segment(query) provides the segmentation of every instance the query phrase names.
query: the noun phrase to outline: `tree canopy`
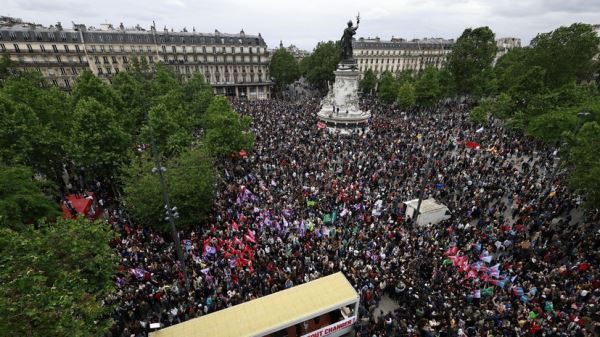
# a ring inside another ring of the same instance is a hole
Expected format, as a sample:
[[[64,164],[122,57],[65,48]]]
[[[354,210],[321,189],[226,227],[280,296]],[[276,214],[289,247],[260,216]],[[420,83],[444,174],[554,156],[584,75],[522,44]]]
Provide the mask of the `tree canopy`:
[[[292,54],[286,48],[279,48],[271,55],[270,69],[270,73],[274,80],[277,89],[281,91],[288,85],[297,80],[300,76],[300,71],[298,62]]]
[[[335,78],[333,73],[336,69],[337,65],[340,61],[340,47],[339,42],[327,41],[329,42],[319,42],[311,54],[300,61],[300,73],[306,78],[310,84],[319,89],[326,89],[328,82],[333,83]]]
[[[415,106],[416,102],[416,91],[413,85],[409,82],[405,82],[400,86],[397,98],[397,104],[402,108],[411,108]]]
[[[377,84],[377,78],[371,68],[368,68],[365,72],[363,77],[359,84],[360,91],[366,94],[370,94],[373,93]]]
[[[505,120],[506,126],[522,131],[534,138],[548,143],[565,142],[569,144],[565,151],[564,162],[570,169],[571,175],[569,181],[571,186],[586,198],[588,207],[600,207],[600,199],[595,191],[600,190],[600,182],[592,175],[599,170],[600,163],[595,160],[594,138],[592,134],[600,120],[600,102],[597,85],[591,81],[597,75],[598,65],[596,58],[599,51],[600,39],[591,25],[577,23],[566,27],[562,27],[547,33],[538,34],[529,47],[513,49],[499,59],[493,72],[494,84],[498,94],[481,101],[480,106],[474,109],[471,115],[472,119],[482,119],[484,112]],[[488,95],[494,90],[487,90]]]
[[[473,29],[471,28],[466,29],[458,39],[449,57],[448,64],[448,69],[451,72],[456,84],[456,88],[459,94],[470,94],[479,88],[485,85],[487,79],[486,72],[491,69],[497,50],[497,46],[495,40],[495,35],[489,27],[481,27]]]
[[[216,97],[208,108],[202,119],[202,124],[205,130],[204,142],[212,153],[217,157],[223,158],[232,154],[236,154],[242,150],[250,152],[254,143],[254,136],[250,131],[251,119],[247,116],[240,116],[237,112],[233,111],[227,99],[222,97]]]
[[[54,184],[49,181],[40,179],[34,179],[33,172],[29,167],[19,166],[9,167],[0,165],[0,227],[6,227],[14,229],[20,229],[26,224],[36,223],[41,220],[46,219],[52,219],[60,215],[58,204],[53,198],[56,192]]]
[[[399,89],[399,85],[394,76],[391,72],[387,71],[382,73],[380,79],[379,79],[377,95],[380,100],[385,103],[390,104],[394,102],[397,98]]]
[[[172,205],[177,207],[180,217],[178,221],[179,227],[189,228],[203,220],[212,205],[213,189],[216,177],[213,166],[213,160],[205,147],[195,147],[186,150],[167,160],[164,164],[166,168],[165,177]],[[124,193],[124,205],[138,224],[151,227],[166,232],[171,229],[165,219],[163,196],[161,192],[158,174],[152,172],[156,166],[154,157],[148,150],[142,154],[136,156],[129,166],[125,169],[122,178]]]
[[[7,228],[0,228],[0,305],[0,335],[7,336],[103,336],[113,322],[104,318],[113,310],[111,306],[103,302],[114,290],[115,286],[112,280],[117,264],[115,252],[109,245],[114,236],[109,225],[101,222],[92,223],[84,219],[72,220],[59,219],[54,224],[42,224],[37,230],[30,226],[19,231],[14,231]]]

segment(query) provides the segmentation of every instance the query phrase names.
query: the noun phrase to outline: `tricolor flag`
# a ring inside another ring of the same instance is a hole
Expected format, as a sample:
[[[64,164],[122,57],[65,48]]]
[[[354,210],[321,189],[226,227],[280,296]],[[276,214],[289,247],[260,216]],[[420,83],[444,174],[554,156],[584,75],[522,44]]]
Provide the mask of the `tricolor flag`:
[[[493,265],[495,266],[490,267],[488,272],[490,276],[497,278],[499,278],[500,272],[500,268],[499,270],[500,264]]]
[[[512,290],[513,295],[518,296],[522,296],[524,295],[524,291],[522,287],[514,287]]]

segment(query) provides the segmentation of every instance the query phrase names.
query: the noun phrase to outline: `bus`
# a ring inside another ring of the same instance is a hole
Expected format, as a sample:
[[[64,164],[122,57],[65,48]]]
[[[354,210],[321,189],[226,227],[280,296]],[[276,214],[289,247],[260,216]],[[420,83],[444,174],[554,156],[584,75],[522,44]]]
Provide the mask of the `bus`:
[[[150,333],[150,337],[326,337],[336,337],[343,336],[351,332],[358,319],[360,297],[354,288],[342,273],[338,272],[285,290],[225,309]]]

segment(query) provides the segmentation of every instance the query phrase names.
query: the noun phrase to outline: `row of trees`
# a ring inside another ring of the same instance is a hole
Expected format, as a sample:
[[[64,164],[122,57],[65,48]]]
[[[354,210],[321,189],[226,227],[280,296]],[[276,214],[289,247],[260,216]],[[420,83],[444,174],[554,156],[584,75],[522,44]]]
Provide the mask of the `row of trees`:
[[[406,70],[395,73],[388,71],[377,74],[370,69],[365,72],[360,84],[361,91],[366,94],[375,94],[380,101],[387,104],[397,103],[401,108],[426,107],[431,107],[444,98],[465,95],[478,98],[487,95],[494,91],[493,69],[492,65],[497,51],[494,33],[487,27],[480,27],[475,29],[466,29],[453,47],[453,52],[449,55],[447,65],[440,69],[432,66],[428,66],[416,73],[410,70]]]
[[[319,43],[310,55],[298,62],[292,54],[284,48],[280,48],[275,51],[272,56],[270,66],[270,72],[275,83],[276,89],[280,91],[284,90],[286,86],[303,77],[315,88],[324,91],[327,87],[327,83],[332,83],[334,80],[334,72],[340,60],[340,46],[338,42],[329,41]]]
[[[161,65],[152,68],[133,59],[131,71],[117,73],[110,86],[87,71],[79,76],[69,94],[46,85],[37,72],[18,72],[9,59],[3,58],[0,62],[0,262],[0,335],[100,336],[111,323],[104,319],[111,308],[101,303],[115,288],[111,280],[116,268],[116,256],[109,243],[115,236],[108,225],[81,220],[61,220],[59,206],[60,196],[68,193],[63,177],[67,172],[76,190],[81,183],[100,181],[112,190],[129,212],[136,224],[166,231],[163,200],[156,168],[166,167],[165,177],[172,204],[178,208],[180,228],[190,227],[201,223],[211,207],[217,175],[214,163],[229,159],[241,150],[251,151],[254,139],[249,130],[251,120],[234,112],[225,97],[213,97],[213,90],[199,74],[183,84],[172,71]]]
[[[182,168],[185,163],[196,169],[198,176],[207,177],[206,186],[214,185],[213,160],[226,158],[242,149],[250,152],[254,137],[249,132],[250,120],[235,113],[224,97],[213,97],[213,89],[198,74],[182,85],[174,73],[160,64],[154,70],[145,65],[134,62],[132,70],[115,75],[110,86],[86,70],[78,78],[70,95],[54,87],[40,86],[43,81],[38,74],[28,72],[5,76],[0,89],[0,154],[3,173],[0,209],[7,209],[0,216],[0,223],[13,228],[45,218],[53,218],[57,213],[56,198],[60,187],[64,191],[63,175],[66,170],[72,176],[77,175],[88,181],[100,181],[111,185],[115,191],[123,190],[127,207],[137,216],[136,198],[152,198],[155,193],[132,196],[130,191],[142,192],[133,185],[137,180],[131,177],[150,175],[155,159],[153,147],[167,167]],[[167,174],[173,180],[168,182],[176,195],[178,186],[191,188],[183,195],[189,196],[196,195],[189,185],[180,183],[174,175]],[[201,218],[195,214],[184,221],[186,225],[196,224]],[[142,224],[155,225],[163,217],[155,217]],[[203,138],[193,138],[194,130],[203,130]],[[46,195],[47,203],[41,205],[39,196]],[[38,208],[29,207],[25,196],[31,196],[30,202]],[[139,170],[143,165],[151,167],[142,174]],[[205,205],[212,192],[202,197]],[[31,195],[32,190],[40,191],[39,195]],[[198,159],[199,166],[190,157]],[[138,148],[148,149],[139,153]]]
[[[561,27],[553,31],[537,35],[528,47],[513,49],[499,59],[487,81],[489,89],[471,114],[472,119],[479,123],[486,123],[491,117],[503,119],[508,127],[519,130],[536,139],[561,146],[562,164],[571,172],[569,180],[570,186],[585,197],[587,205],[594,208],[600,207],[600,181],[597,174],[600,170],[599,146],[600,142],[600,98],[596,81],[599,68],[597,57],[600,51],[600,39],[590,25],[577,23],[567,27]]]

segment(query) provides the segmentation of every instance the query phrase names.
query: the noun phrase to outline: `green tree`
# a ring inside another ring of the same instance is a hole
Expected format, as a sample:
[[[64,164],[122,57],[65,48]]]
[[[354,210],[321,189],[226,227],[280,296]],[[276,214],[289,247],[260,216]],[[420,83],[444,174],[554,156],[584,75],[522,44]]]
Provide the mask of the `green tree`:
[[[427,107],[432,106],[438,102],[440,98],[441,94],[441,90],[438,77],[438,71],[436,68],[429,66],[422,71],[419,78],[416,82],[415,89],[416,97],[416,101],[418,105]]]
[[[378,86],[378,91],[377,93],[379,100],[387,104],[393,103],[396,99],[398,95],[399,87],[398,83],[391,72],[387,71],[382,73]]]
[[[530,68],[530,63],[528,59],[529,55],[531,52],[531,48],[528,47],[524,48],[515,48],[511,49],[504,55],[499,58],[494,68],[495,76],[498,81],[498,89],[503,92],[506,92],[517,84],[517,80],[521,78]]]
[[[489,27],[480,27],[474,29],[470,28],[466,29],[458,39],[449,57],[448,63],[448,67],[455,80],[457,90],[459,94],[472,94],[477,87],[486,84],[482,82],[487,78],[481,76],[484,71],[491,69],[493,61],[496,55],[497,47],[494,34]]]
[[[491,99],[483,99],[477,107],[473,108],[470,112],[469,116],[471,121],[475,123],[482,124],[487,124],[488,119],[491,113],[493,104]]]
[[[537,35],[531,42],[531,50],[529,64],[542,67],[545,71],[544,81],[546,85],[552,88],[556,88],[575,80],[579,81],[584,80],[589,80],[593,77],[594,64],[595,62],[594,57],[599,54],[600,39],[590,24],[575,23],[568,27],[562,27],[550,32]]]
[[[446,66],[439,71],[438,75],[438,79],[440,86],[440,94],[442,98],[448,98],[455,97],[457,93],[456,84],[451,72],[450,72]]]
[[[0,59],[0,85],[2,84],[2,80],[4,80],[12,76],[16,69],[15,68],[17,64],[17,62],[12,60],[8,54],[3,54],[1,58]]]
[[[174,72],[163,64],[159,63],[156,67],[151,83],[151,89],[152,97],[159,97],[173,90],[179,91],[183,90],[182,89],[181,85]]]
[[[528,123],[527,128],[528,134],[545,141],[555,141],[561,138],[563,133],[564,132],[572,130],[578,123],[578,119],[576,115],[564,110],[559,110],[549,113],[543,114],[534,118]]]
[[[20,164],[32,167],[36,173],[40,173],[53,180],[59,181],[62,170],[62,165],[65,161],[69,134],[71,126],[71,109],[64,93],[55,87],[47,88],[39,87],[42,79],[39,74],[32,72],[22,72],[5,80],[4,85],[0,91],[0,113],[2,117],[0,135],[2,161],[6,163]]]
[[[13,229],[21,229],[25,224],[36,223],[44,218],[50,219],[60,215],[58,204],[51,197],[57,193],[55,187],[50,181],[39,179],[34,179],[33,172],[30,168],[22,166],[10,167],[0,165],[0,227],[9,227]]]
[[[199,127],[200,123],[201,117],[211,103],[214,96],[212,87],[207,83],[202,75],[196,72],[192,77],[183,87],[183,94],[184,108],[192,118],[194,127]]]
[[[509,89],[508,93],[514,101],[516,106],[523,109],[536,104],[537,98],[546,91],[546,87],[543,81],[545,75],[545,71],[542,67],[534,66],[529,69],[518,77],[515,81],[514,85]]]
[[[187,148],[179,154],[166,161],[166,168],[165,177],[169,192],[171,205],[176,207],[180,216],[178,223],[178,228],[191,228],[202,220],[211,208],[215,178],[213,163],[208,151],[203,147]],[[147,152],[134,159],[128,167],[124,169],[123,181],[124,191],[124,205],[137,223],[156,228],[167,233],[170,229],[164,217],[164,204],[158,175],[151,170],[155,167],[154,158]]]
[[[291,53],[284,48],[279,48],[272,54],[270,65],[270,73],[274,80],[277,89],[280,91],[284,90],[286,86],[292,83],[298,79],[300,75],[300,72],[298,62]]]
[[[127,71],[116,74],[112,81],[112,87],[121,100],[124,102],[123,111],[122,111],[125,128],[130,134],[134,135],[138,133],[145,120],[148,103],[148,85],[143,77],[137,76]]]
[[[408,82],[414,85],[416,81],[416,76],[413,70],[412,69],[408,69],[406,70],[398,71],[396,75],[396,77],[400,85],[404,84],[404,83]]]
[[[155,143],[159,152],[165,155],[170,156],[189,146],[192,141],[192,135],[188,125],[184,122],[185,118],[180,118],[184,113],[181,108],[177,106],[170,108],[167,102],[153,105],[148,114],[148,118],[146,123],[141,130],[141,139],[144,143],[149,144]]]
[[[374,73],[371,68],[369,68],[365,71],[363,79],[360,81],[359,85],[360,91],[366,94],[372,94],[374,91],[377,84],[377,79]]]
[[[60,219],[55,224],[43,225],[38,229],[28,227],[20,231],[15,231],[5,228],[0,228],[0,305],[0,335],[5,336],[103,336],[108,330],[112,322],[106,318],[114,308],[102,301],[114,291],[113,276],[117,266],[117,258],[109,243],[114,237],[109,225],[101,222],[94,223],[81,219],[75,221]]]
[[[572,169],[572,172],[569,181],[570,186],[577,192],[581,193],[585,198],[586,206],[593,209],[600,208],[600,156],[597,155],[600,153],[600,125],[596,122],[588,122],[583,125],[579,131],[574,135],[570,135],[569,147],[566,162]]]
[[[205,130],[204,141],[212,154],[218,158],[224,157],[236,153],[242,149],[248,152],[250,152],[254,143],[254,137],[250,130],[251,120],[249,116],[241,116],[233,110],[225,97],[216,97],[215,98],[202,118],[202,124]]]
[[[93,98],[83,98],[78,103],[73,114],[74,125],[71,137],[71,148],[72,157],[77,166],[83,167],[95,177],[102,178],[109,178],[123,162],[126,158],[127,151],[132,145],[131,138],[125,131],[116,112],[111,108],[103,105]]]
[[[400,86],[396,102],[402,108],[411,108],[415,106],[416,102],[416,91],[413,85],[409,82],[405,82]]]
[[[97,102],[101,102],[103,106],[110,108],[114,111],[121,112],[124,105],[121,99],[113,89],[96,76],[89,70],[85,70],[77,77],[70,95],[71,103],[70,101],[71,106],[75,106],[82,100],[88,98],[94,98]]]
[[[303,59],[300,63],[300,69],[301,73],[308,81],[313,86],[320,89],[326,89],[328,82],[333,83],[335,78],[333,73],[336,69],[337,65],[340,61],[340,44],[329,40],[329,42],[319,42],[311,54]]]

